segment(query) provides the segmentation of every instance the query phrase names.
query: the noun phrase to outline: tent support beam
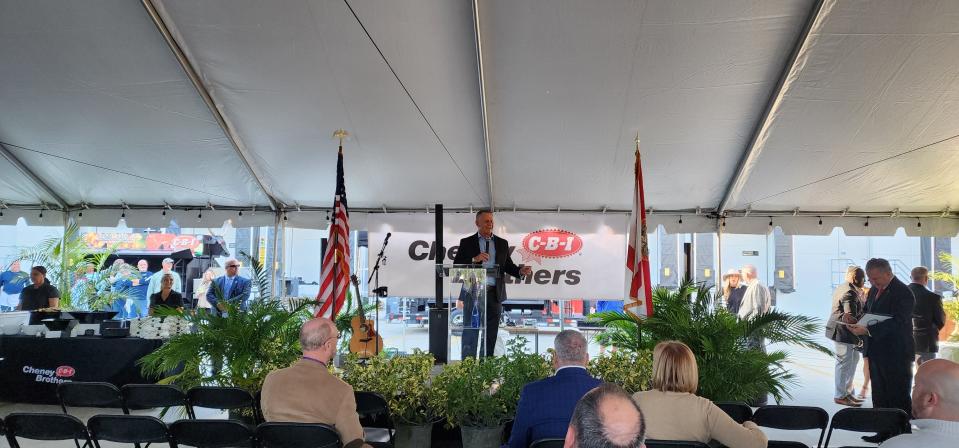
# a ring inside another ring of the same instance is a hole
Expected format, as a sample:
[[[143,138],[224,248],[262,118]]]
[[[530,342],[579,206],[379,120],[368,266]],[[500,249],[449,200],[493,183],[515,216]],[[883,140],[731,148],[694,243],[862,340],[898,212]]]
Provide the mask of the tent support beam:
[[[723,197],[717,208],[718,214],[722,215],[726,212],[733,198],[744,187],[749,175],[749,167],[755,164],[760,152],[760,140],[766,133],[771,124],[770,119],[781,103],[785,92],[786,83],[792,73],[796,68],[797,61],[808,43],[811,32],[816,23],[822,20],[824,0],[817,0],[808,15],[802,30],[786,62],[778,80],[770,96],[736,169],[734,176],[730,179]]]
[[[481,30],[480,23],[479,0],[472,0],[472,4],[475,48],[477,56],[477,67],[480,95],[480,104],[483,134],[483,141],[485,152],[485,157],[489,198],[489,211],[495,211],[494,186],[492,169],[491,150],[487,103],[487,93],[485,79],[482,44]]]
[[[18,158],[4,145],[0,143],[0,154],[13,165],[23,175],[29,179],[37,186],[53,199],[61,209],[65,210],[69,207],[64,199],[51,187],[38,176]]]
[[[246,148],[235,129],[228,123],[213,100],[208,90],[202,82],[193,65],[187,57],[184,51],[176,41],[151,0],[140,0],[160,33],[168,45],[218,124],[230,142],[237,155],[257,184],[260,189],[270,202],[271,210],[283,209],[283,203],[274,196],[267,188],[260,171],[253,164]]]

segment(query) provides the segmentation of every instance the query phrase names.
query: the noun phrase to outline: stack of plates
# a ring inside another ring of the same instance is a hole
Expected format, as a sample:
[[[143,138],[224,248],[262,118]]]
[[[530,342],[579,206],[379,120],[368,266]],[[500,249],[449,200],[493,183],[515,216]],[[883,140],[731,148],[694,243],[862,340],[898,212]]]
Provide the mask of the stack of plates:
[[[182,334],[191,332],[191,326],[188,321],[179,317],[150,317],[148,318],[134,319],[129,321],[130,331],[130,336],[146,339],[167,339]]]

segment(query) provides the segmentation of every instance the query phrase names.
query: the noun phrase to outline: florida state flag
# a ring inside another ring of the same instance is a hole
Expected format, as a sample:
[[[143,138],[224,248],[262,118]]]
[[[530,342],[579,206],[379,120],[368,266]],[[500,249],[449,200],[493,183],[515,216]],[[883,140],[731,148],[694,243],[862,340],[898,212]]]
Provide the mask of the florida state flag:
[[[647,237],[647,226],[639,141],[637,138],[635,156],[635,179],[634,194],[628,239],[629,243],[627,252],[626,267],[626,299],[624,305],[624,310],[635,317],[648,316],[653,315],[652,292],[650,282],[649,251]]]

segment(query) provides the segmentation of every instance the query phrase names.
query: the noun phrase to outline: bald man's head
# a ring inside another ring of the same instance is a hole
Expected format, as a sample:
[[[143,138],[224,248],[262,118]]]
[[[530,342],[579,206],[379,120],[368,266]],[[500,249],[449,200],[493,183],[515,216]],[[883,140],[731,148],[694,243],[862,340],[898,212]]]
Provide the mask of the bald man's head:
[[[299,340],[301,345],[301,349],[304,354],[321,360],[327,363],[335,350],[337,333],[336,327],[331,320],[322,318],[316,318],[305,322],[301,328]],[[327,343],[332,340],[333,344]]]
[[[627,392],[615,384],[604,383],[583,396],[575,408],[566,440],[566,448],[637,448],[642,446],[645,438],[645,424],[640,409]]]
[[[959,422],[959,364],[945,359],[935,359],[923,363],[918,369],[915,379],[915,384],[912,395],[914,416],[919,419],[933,419]]]

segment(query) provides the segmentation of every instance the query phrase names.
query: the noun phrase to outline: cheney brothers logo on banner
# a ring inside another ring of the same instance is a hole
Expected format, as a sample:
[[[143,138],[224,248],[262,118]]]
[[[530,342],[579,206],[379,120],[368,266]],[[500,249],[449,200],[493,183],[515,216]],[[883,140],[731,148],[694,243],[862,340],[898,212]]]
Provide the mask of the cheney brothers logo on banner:
[[[497,212],[494,216],[494,234],[508,240],[512,262],[531,266],[534,274],[522,280],[507,276],[507,294],[509,299],[622,299],[623,270],[612,268],[624,259],[626,242],[625,231],[627,217],[623,215],[580,215],[574,214]],[[380,284],[389,286],[392,296],[433,297],[437,250],[445,251],[445,264],[453,263],[460,239],[476,233],[475,215],[467,213],[447,213],[444,217],[444,248],[439,250],[435,242],[434,218],[432,214],[390,214],[369,214],[369,249],[371,254],[377,254],[387,232],[393,233],[386,251],[387,265],[380,270]]]
[[[34,381],[41,383],[61,383],[71,381],[69,378],[73,377],[76,373],[75,369],[71,366],[62,365],[54,369],[49,369],[37,368],[33,366],[25,365],[22,369],[23,373],[28,375],[35,376]]]

